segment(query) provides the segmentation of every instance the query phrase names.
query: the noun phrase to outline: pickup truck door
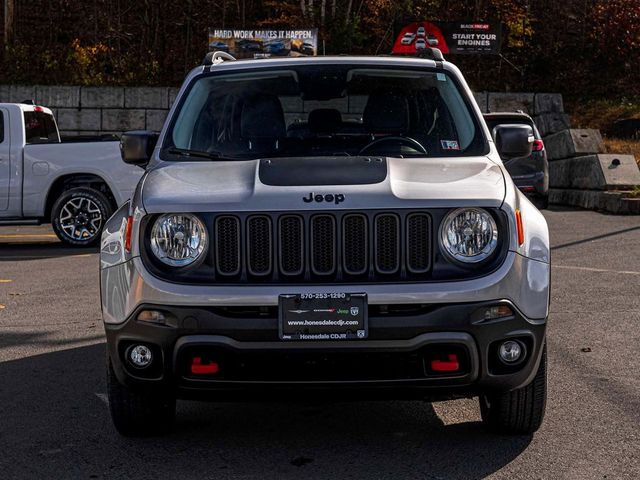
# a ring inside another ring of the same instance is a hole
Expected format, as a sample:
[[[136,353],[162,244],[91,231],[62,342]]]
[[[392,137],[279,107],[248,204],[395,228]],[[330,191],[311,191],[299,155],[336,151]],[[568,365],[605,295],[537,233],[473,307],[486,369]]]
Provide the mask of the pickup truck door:
[[[0,212],[7,210],[9,202],[9,190],[11,166],[10,155],[10,147],[9,120],[8,111],[4,109],[0,109]]]

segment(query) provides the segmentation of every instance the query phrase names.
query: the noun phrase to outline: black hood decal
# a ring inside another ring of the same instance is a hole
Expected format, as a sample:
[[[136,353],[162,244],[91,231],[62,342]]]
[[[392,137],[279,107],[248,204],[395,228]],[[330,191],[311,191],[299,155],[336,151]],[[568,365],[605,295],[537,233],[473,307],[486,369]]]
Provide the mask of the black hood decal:
[[[259,170],[259,179],[261,183],[271,186],[328,186],[376,184],[384,181],[387,176],[387,160],[379,157],[342,157],[304,157],[264,159],[260,161]]]

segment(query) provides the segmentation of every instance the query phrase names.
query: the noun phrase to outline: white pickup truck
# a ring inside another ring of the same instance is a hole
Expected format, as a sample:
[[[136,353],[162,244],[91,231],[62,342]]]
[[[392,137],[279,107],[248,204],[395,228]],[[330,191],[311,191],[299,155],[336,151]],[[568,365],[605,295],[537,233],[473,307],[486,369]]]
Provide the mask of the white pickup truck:
[[[118,141],[98,141],[62,142],[56,122],[50,109],[28,104],[0,103],[0,225],[51,223],[56,234],[65,243],[76,246],[86,246],[94,244],[99,240],[104,224],[119,205],[129,199],[143,172],[140,168],[125,164],[121,159]]]

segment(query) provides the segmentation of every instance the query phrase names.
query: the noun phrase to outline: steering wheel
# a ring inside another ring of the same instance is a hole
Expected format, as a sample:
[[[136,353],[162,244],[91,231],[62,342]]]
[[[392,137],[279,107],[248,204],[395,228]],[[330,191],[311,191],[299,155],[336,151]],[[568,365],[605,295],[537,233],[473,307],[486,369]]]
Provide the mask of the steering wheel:
[[[394,136],[387,136],[373,141],[364,147],[360,150],[359,155],[363,155],[369,150],[380,145],[381,144],[387,142],[394,142],[404,144],[417,151],[423,154],[427,154],[427,150],[421,143],[414,139],[410,137]]]

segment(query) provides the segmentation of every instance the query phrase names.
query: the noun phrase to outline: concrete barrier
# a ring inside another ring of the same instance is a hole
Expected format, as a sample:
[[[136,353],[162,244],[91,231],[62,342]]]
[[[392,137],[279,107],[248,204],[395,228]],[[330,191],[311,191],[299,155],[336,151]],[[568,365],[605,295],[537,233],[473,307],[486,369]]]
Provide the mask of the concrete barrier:
[[[574,206],[592,210],[599,210],[617,214],[640,214],[640,197],[635,197],[633,192],[602,191],[592,190],[557,189],[551,188],[549,192],[549,197],[550,203]]]
[[[576,156],[591,154],[604,153],[604,144],[599,131],[591,129],[572,129],[565,130],[549,136],[544,139],[548,155],[549,160],[563,159]]]
[[[549,185],[553,188],[597,190],[632,189],[636,185],[640,185],[640,172],[633,155],[601,154],[576,157],[549,162]]]
[[[533,117],[535,123],[542,137],[546,137],[559,132],[570,129],[570,119],[568,115],[563,113],[543,113]]]

